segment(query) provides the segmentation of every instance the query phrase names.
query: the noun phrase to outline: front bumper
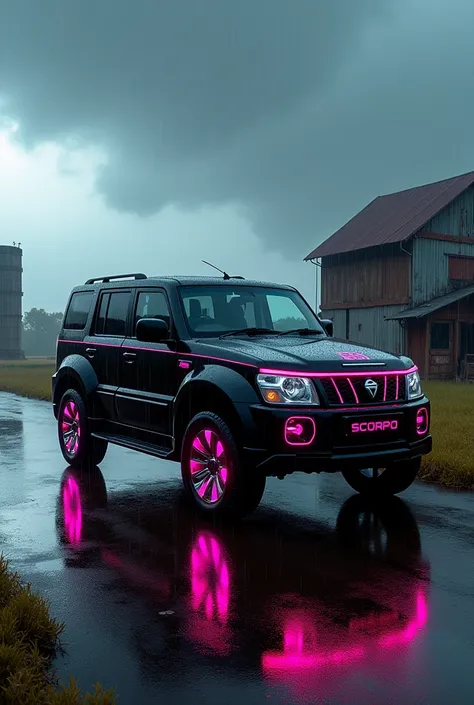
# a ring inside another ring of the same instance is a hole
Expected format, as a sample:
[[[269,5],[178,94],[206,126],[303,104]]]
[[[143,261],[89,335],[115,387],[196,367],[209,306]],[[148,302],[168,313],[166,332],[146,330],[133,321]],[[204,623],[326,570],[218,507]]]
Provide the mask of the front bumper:
[[[345,469],[358,469],[377,466],[384,467],[394,462],[410,460],[430,453],[432,449],[432,438],[429,431],[430,401],[424,397],[412,402],[359,408],[355,407],[297,409],[273,408],[261,405],[252,407],[252,415],[257,432],[244,450],[248,460],[254,466],[260,467],[268,475],[281,476],[297,472],[336,472]],[[289,445],[285,439],[285,424],[288,418],[299,416],[314,419],[316,433],[314,438],[308,445],[296,446]],[[397,431],[383,430],[365,431],[375,426],[370,422],[398,418]],[[417,430],[417,415],[421,408],[426,408],[429,422],[421,435]],[[363,433],[352,434],[352,425],[359,422],[366,423]]]

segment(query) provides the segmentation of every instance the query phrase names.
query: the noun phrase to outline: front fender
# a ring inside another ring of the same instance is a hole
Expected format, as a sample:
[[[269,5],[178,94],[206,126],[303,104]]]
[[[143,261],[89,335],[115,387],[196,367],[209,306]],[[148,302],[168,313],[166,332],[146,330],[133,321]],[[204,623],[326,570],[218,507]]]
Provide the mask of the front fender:
[[[256,391],[245,377],[234,370],[220,365],[207,365],[198,371],[190,372],[184,379],[179,389],[174,402],[173,419],[173,434],[176,440],[180,439],[187,423],[194,414],[206,410],[213,411],[220,410],[223,406],[236,422],[246,439],[253,436],[255,432],[255,424],[250,409],[251,405],[261,403]]]

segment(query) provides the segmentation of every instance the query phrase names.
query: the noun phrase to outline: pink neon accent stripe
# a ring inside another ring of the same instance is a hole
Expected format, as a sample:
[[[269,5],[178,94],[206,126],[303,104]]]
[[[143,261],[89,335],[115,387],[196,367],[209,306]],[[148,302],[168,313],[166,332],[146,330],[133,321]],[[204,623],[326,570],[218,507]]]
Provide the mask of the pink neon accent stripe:
[[[352,382],[350,378],[348,376],[347,380],[350,386],[355,398],[356,403],[359,404],[359,399],[355,389]]]
[[[397,373],[396,378],[396,391],[395,398],[397,401],[399,394],[399,376]]]
[[[232,364],[249,367],[253,369],[257,369],[259,365],[209,355],[158,349],[140,347],[128,345],[122,345],[84,341],[58,339],[58,343],[80,344],[107,347],[141,350],[164,354],[183,355],[194,358],[207,359]],[[285,370],[266,368],[259,368],[260,374],[268,374],[278,376],[290,376],[320,378],[347,377],[347,372],[312,372]],[[368,376],[372,377],[376,376],[403,375],[418,371],[418,367],[416,365],[406,370],[376,371],[351,372],[351,377],[358,376]]]
[[[265,368],[260,368],[259,373],[276,376],[288,376],[319,378],[328,378],[347,377],[347,372],[314,372],[296,371]],[[350,372],[351,377],[370,377],[379,376],[379,377],[395,375],[405,375],[419,370],[416,365],[406,370],[394,370],[381,372],[368,370],[363,372]]]
[[[105,343],[99,343],[87,341],[67,340],[60,339],[57,343],[81,344],[85,345],[128,349],[132,349],[138,351],[142,350],[157,353],[177,355],[183,356],[183,355],[194,358],[213,360],[226,363],[249,367],[253,369],[257,369],[258,365],[250,363],[227,359],[209,355],[193,353],[158,349],[127,345],[121,345]]]
[[[385,376],[384,381],[384,392],[383,401],[386,401],[387,391],[387,376]]]
[[[344,404],[344,402],[343,398],[335,381],[332,376],[330,378],[333,385],[336,391],[339,398],[341,404]]]

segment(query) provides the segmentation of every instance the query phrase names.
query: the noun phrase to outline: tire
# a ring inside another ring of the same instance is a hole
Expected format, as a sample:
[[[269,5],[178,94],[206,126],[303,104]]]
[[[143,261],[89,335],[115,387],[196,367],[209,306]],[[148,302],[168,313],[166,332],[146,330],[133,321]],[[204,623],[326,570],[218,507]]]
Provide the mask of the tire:
[[[342,473],[345,480],[353,489],[361,494],[374,497],[385,497],[400,493],[406,490],[413,483],[417,476],[421,465],[421,457],[404,462],[400,462],[394,463],[384,469],[380,472],[381,468],[368,468],[374,475],[366,474],[364,470],[343,470]]]
[[[219,416],[210,412],[201,412],[190,421],[183,438],[181,457],[181,468],[183,483],[188,496],[201,513],[211,516],[242,518],[252,513],[260,503],[265,488],[266,478],[264,474],[252,467],[245,467],[242,462],[241,453],[229,427]],[[200,480],[195,479],[198,474],[203,475]]]
[[[93,467],[101,463],[107,452],[108,443],[101,439],[93,438],[90,433],[85,402],[77,390],[69,389],[63,395],[60,402],[58,416],[58,438],[62,454],[67,463],[74,468]]]

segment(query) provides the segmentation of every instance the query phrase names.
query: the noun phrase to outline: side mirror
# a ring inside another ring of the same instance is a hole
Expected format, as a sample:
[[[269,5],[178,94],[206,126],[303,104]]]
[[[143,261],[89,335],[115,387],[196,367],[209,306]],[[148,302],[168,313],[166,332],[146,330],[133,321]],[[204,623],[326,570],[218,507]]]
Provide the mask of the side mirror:
[[[143,342],[160,342],[169,339],[169,328],[164,319],[156,318],[143,318],[138,320],[136,327],[136,339]]]
[[[330,319],[320,319],[320,322],[324,328],[328,336],[332,337],[333,335],[333,321]]]

